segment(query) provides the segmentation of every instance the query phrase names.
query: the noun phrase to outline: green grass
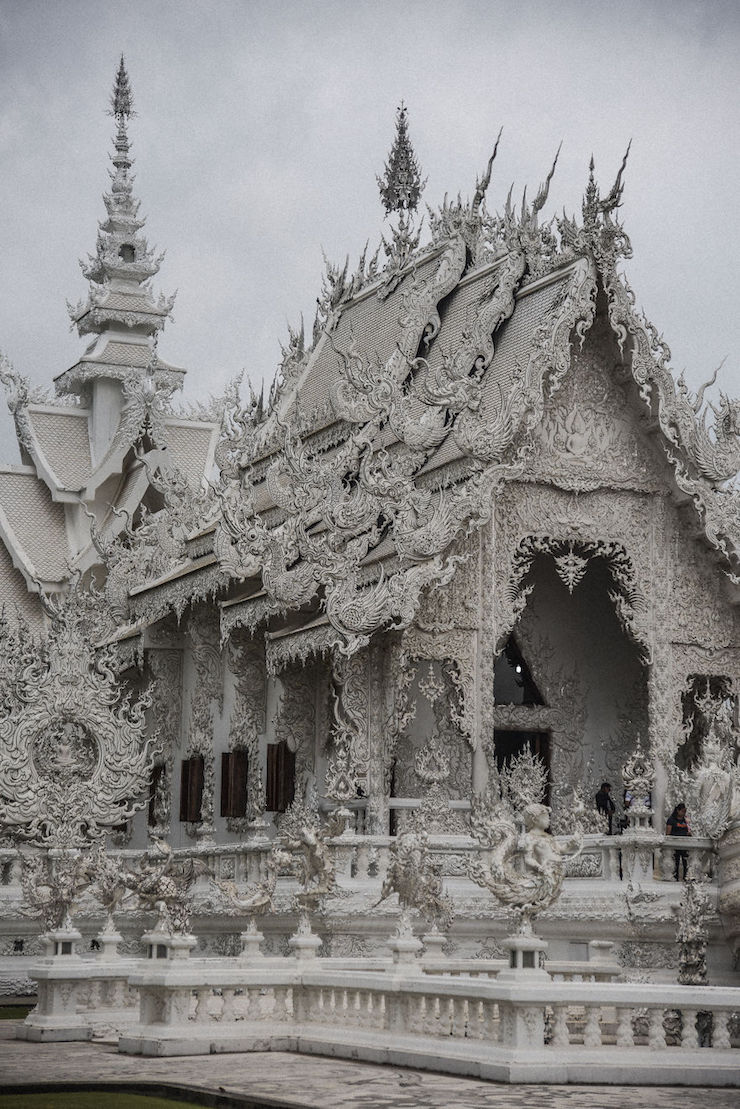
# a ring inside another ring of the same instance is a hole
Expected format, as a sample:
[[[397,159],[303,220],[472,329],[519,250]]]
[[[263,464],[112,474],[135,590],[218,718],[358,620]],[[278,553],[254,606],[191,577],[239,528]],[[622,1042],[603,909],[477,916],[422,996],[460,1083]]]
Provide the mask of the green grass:
[[[0,1005],[0,1020],[24,1020],[28,1014],[34,1007],[33,1005]]]
[[[115,1093],[108,1090],[85,1092],[78,1091],[64,1092],[4,1094],[0,1099],[1,1109],[195,1109],[197,1103],[123,1092]],[[203,1109],[200,1104],[197,1109]]]

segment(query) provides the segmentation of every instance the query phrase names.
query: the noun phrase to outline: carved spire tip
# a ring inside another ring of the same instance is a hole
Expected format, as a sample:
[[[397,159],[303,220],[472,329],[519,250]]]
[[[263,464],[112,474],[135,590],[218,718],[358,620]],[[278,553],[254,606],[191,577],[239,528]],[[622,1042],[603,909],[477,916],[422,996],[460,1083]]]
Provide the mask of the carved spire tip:
[[[111,97],[111,114],[121,123],[135,114],[133,107],[133,97],[123,54],[121,54],[119,66],[116,74],[113,91]]]
[[[408,109],[402,99],[396,113],[396,134],[385,167],[383,176],[376,178],[380,192],[381,200],[388,216],[393,212],[415,211],[426,183],[421,177],[421,171],[412,146],[408,132]]]

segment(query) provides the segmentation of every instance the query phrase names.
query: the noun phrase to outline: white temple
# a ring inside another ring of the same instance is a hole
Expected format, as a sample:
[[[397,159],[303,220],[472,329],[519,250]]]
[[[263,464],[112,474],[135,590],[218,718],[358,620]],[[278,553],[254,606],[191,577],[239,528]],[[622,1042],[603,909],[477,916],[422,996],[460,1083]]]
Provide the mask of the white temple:
[[[418,211],[423,186],[402,109],[379,190],[390,225],[374,258],[363,255],[357,268],[327,266],[312,335],[292,331],[269,399],[242,404],[235,387],[208,420],[179,415],[172,399],[185,373],[161,360],[157,340],[173,305],[148,285],[160,264],[148,247],[133,193],[128,129],[132,97],[122,59],[114,90],[114,170],[94,255],[83,266],[90,293],[71,313],[80,335],[92,340],[78,362],[55,377],[55,401],[38,401],[9,363],[1,366],[24,464],[0,470],[0,595],[5,643],[0,724],[0,972],[15,988],[42,947],[43,923],[22,873],[40,850],[68,848],[106,834],[96,873],[114,864],[136,874],[109,903],[94,893],[93,871],[63,903],[79,949],[87,951],[110,913],[126,956],[150,955],[168,929],[151,915],[156,901],[167,903],[172,934],[197,936],[197,955],[236,958],[258,901],[267,956],[301,959],[315,938],[328,960],[360,960],[356,972],[377,972],[402,903],[394,959],[414,959],[412,907],[448,923],[445,939],[426,944],[458,976],[510,956],[517,969],[510,914],[537,903],[535,959],[562,981],[650,982],[666,990],[664,1012],[677,1004],[668,987],[684,968],[676,923],[688,913],[667,817],[685,801],[692,835],[679,841],[701,910],[683,929],[702,933],[709,981],[728,1014],[740,950],[740,775],[739,766],[740,403],[723,394],[712,403],[673,378],[668,347],[640,313],[619,266],[632,250],[619,217],[626,157],[612,189],[602,197],[591,166],[580,217],[540,221],[556,165],[532,199],[491,215],[485,201],[496,150],[470,200],[429,210],[429,241],[422,241]],[[114,687],[87,694],[100,667],[130,699],[116,726],[96,709]],[[160,893],[172,859],[187,877],[187,911]],[[612,835],[593,800],[602,780],[612,783]],[[733,1020],[715,1015],[715,1045],[737,1041]],[[523,896],[514,876],[540,873],[549,880]],[[143,1018],[127,1049],[148,1051]],[[550,1042],[567,1045],[564,1015]],[[89,816],[84,793],[107,799]],[[132,785],[117,777],[130,759]]]

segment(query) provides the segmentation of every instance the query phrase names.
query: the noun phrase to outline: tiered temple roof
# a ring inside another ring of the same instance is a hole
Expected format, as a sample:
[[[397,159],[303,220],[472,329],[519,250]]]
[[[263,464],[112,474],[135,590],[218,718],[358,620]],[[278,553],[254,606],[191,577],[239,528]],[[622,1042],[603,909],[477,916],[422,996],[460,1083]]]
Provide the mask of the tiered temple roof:
[[[196,492],[211,473],[218,430],[217,422],[180,416],[171,408],[170,397],[181,386],[186,372],[163,361],[157,352],[158,336],[170,315],[174,298],[154,297],[148,281],[158,272],[163,255],[155,255],[141,231],[144,225],[134,193],[128,124],[134,104],[123,57],[116,74],[111,111],[116,123],[110,191],[103,195],[107,216],[99,226],[96,253],[80,264],[89,283],[88,298],[69,311],[81,337],[92,336],[87,348],[77,363],[54,378],[58,400],[37,400],[25,379],[3,360],[0,370],[13,414],[23,465],[0,467],[0,533],[5,544],[4,569],[0,574],[0,606],[41,614],[27,603],[27,591],[62,589],[72,574],[100,570],[101,549],[141,511],[142,502],[159,509],[159,494],[151,488],[161,470],[174,466]]]

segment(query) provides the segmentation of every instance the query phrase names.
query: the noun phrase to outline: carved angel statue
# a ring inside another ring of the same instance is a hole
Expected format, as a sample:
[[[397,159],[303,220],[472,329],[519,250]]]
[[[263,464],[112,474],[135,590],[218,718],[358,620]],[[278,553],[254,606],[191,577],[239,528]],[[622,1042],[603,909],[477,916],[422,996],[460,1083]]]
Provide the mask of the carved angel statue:
[[[136,893],[143,907],[149,909],[155,909],[158,902],[164,903],[170,932],[176,934],[188,934],[192,907],[190,892],[197,878],[202,875],[212,875],[206,863],[198,858],[176,859],[170,845],[160,840],[154,840],[153,847],[139,863],[138,871],[128,871],[125,879],[127,888]]]
[[[514,824],[504,816],[492,851],[487,861],[480,858],[469,865],[468,873],[472,880],[490,891],[496,898],[515,912],[518,931],[530,933],[534,917],[558,898],[563,883],[565,857],[579,855],[583,842],[580,832],[562,844],[549,833],[550,807],[537,803],[530,803],[523,811],[525,832],[519,835]]]
[[[546,770],[541,761],[527,750],[513,759],[499,774],[493,770],[487,791],[472,798],[471,827],[480,849],[479,857],[468,864],[468,875],[477,884],[487,889],[500,901],[514,911],[519,932],[531,932],[533,918],[557,899],[563,885],[565,857],[579,855],[583,845],[583,832],[576,822],[576,833],[562,843],[549,833],[550,808],[540,802],[546,787]]]
[[[378,904],[394,893],[398,894],[401,913],[397,934],[402,935],[411,931],[410,914],[413,909],[433,925],[441,924],[443,930],[447,930],[452,922],[454,910],[451,898],[444,893],[439,864],[432,861],[426,831],[411,828],[399,834],[390,849],[388,869],[384,879]]]

